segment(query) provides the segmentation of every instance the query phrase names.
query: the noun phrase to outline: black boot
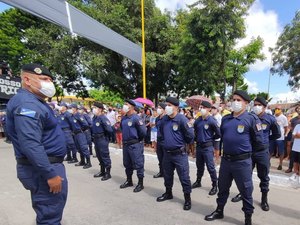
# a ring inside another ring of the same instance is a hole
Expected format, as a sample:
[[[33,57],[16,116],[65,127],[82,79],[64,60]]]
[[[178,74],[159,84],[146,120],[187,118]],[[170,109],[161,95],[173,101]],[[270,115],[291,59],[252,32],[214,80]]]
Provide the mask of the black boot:
[[[94,175],[94,178],[103,177],[105,173],[105,167],[101,165],[100,166],[100,172]]]
[[[110,173],[111,167],[107,167],[103,177],[100,179],[103,181],[107,180],[111,178],[111,174]]]
[[[75,164],[75,166],[84,166],[85,164],[85,160],[83,156],[81,154],[80,157],[81,158],[80,162]]]
[[[201,178],[197,178],[196,182],[192,184],[192,189],[197,188],[202,186],[201,183]]]
[[[121,190],[122,189],[133,186],[132,177],[127,177],[127,180],[121,185],[120,186]]]
[[[213,181],[212,188],[209,193],[209,195],[215,195],[216,194],[218,190],[217,188],[217,184],[218,183],[214,182]]]
[[[183,208],[185,210],[190,210],[191,208],[191,200],[190,193],[186,193],[184,194],[185,202]]]
[[[163,177],[163,174],[160,172],[156,173],[158,174],[153,175],[153,178],[158,178]]]
[[[172,190],[171,188],[166,188],[166,192],[161,196],[157,198],[157,202],[161,202],[167,200],[173,199]]]
[[[139,192],[144,189],[143,182],[143,178],[138,178],[138,183],[136,187],[134,188],[133,192]]]
[[[68,164],[77,163],[78,161],[76,153],[72,153],[72,158],[69,162],[68,160]]]
[[[242,197],[240,193],[233,198],[232,199],[231,201],[234,202],[238,202],[242,200]]]
[[[223,219],[224,217],[223,211],[224,207],[218,206],[216,210],[212,213],[209,215],[205,216],[205,220],[208,221],[212,221],[216,219]]]
[[[245,225],[252,225],[252,214],[249,214],[245,213]]]
[[[90,162],[90,157],[87,157],[87,162],[83,167],[83,169],[87,169],[92,167],[91,160]]]
[[[263,211],[269,211],[269,208],[267,196],[268,193],[266,192],[267,193],[262,193],[261,203],[261,207]]]
[[[71,153],[69,152],[67,152],[67,157],[63,160],[66,161],[71,161],[72,160]]]

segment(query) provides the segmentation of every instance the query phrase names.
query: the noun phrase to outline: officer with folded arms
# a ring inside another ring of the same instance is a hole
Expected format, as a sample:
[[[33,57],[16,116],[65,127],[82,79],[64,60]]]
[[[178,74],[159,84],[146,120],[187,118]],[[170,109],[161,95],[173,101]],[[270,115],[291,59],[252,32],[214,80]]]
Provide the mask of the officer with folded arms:
[[[92,127],[93,139],[95,145],[96,155],[100,164],[100,172],[94,175],[95,178],[102,177],[101,180],[103,181],[107,180],[111,178],[110,169],[111,171],[111,161],[109,151],[109,138],[113,132],[110,121],[108,119],[103,113],[104,108],[103,104],[98,102],[94,102],[93,106],[92,111],[94,115],[92,123]]]
[[[157,202],[161,202],[166,200],[173,199],[172,189],[174,181],[174,170],[176,169],[182,186],[185,200],[183,208],[185,210],[191,210],[191,183],[189,173],[189,168],[188,155],[186,149],[186,145],[192,142],[194,138],[194,132],[193,125],[189,123],[188,119],[183,115],[178,113],[179,101],[178,99],[171,97],[167,97],[165,110],[166,114],[162,119],[159,129],[163,140],[164,157],[163,158],[164,180],[164,184],[166,188],[166,192],[161,196],[157,198]]]
[[[209,195],[215,195],[217,192],[217,176],[215,167],[214,162],[214,150],[213,143],[214,139],[220,138],[220,129],[218,126],[216,119],[210,115],[211,106],[212,107],[210,103],[206,101],[202,101],[200,106],[200,110],[201,116],[195,121],[194,126],[197,145],[196,152],[197,179],[195,183],[191,186],[194,188],[201,187],[201,180],[204,173],[204,167],[206,163],[206,165],[211,178],[212,184],[212,188],[209,193]]]
[[[146,129],[145,125],[140,117],[136,113],[136,103],[132,100],[125,100],[125,104],[123,106],[123,111],[126,115],[122,118],[121,123],[122,134],[123,140],[123,164],[125,168],[127,179],[120,187],[122,189],[133,186],[132,178],[133,170],[137,170],[138,183],[136,187],[134,188],[133,192],[139,192],[144,188],[143,184],[144,172],[144,145],[142,141],[146,135]]]
[[[243,209],[245,216],[245,225],[252,225],[252,215],[254,210],[252,194],[253,190],[252,171],[252,163],[251,156],[254,149],[259,150],[264,148],[263,141],[263,136],[261,122],[257,116],[246,111],[247,105],[251,100],[246,91],[238,90],[234,92],[231,105],[233,112],[230,114],[223,117],[221,127],[221,138],[223,145],[223,154],[219,171],[218,188],[219,189],[217,201],[217,209],[211,214],[206,216],[204,220],[211,221],[216,219],[220,219],[224,218],[223,211],[228,198],[231,185],[234,179],[243,200]]]
[[[65,168],[62,163],[66,152],[66,146],[63,132],[54,115],[53,111],[45,101],[47,97],[53,97],[55,93],[55,87],[53,83],[53,77],[48,69],[38,64],[27,64],[22,67],[21,73],[22,87],[15,96],[11,98],[7,106],[7,126],[8,134],[12,141],[15,153],[17,164],[17,176],[25,189],[30,190],[31,194],[32,206],[36,213],[36,224],[47,224],[60,225],[67,196],[68,185],[66,177]]]
[[[281,135],[280,127],[279,127],[274,116],[266,113],[267,101],[262,97],[258,96],[254,101],[253,112],[258,116],[260,120],[262,125],[263,135],[263,142],[264,148],[257,149],[253,149],[252,158],[253,164],[253,168],[257,167],[257,175],[260,180],[260,186],[262,195],[261,200],[261,208],[265,211],[269,211],[268,199],[267,198],[269,190],[269,179],[270,181],[269,174],[270,163],[269,154],[269,144],[270,140],[274,140],[278,139]],[[235,202],[242,200],[241,194],[239,194],[233,198],[232,201]]]

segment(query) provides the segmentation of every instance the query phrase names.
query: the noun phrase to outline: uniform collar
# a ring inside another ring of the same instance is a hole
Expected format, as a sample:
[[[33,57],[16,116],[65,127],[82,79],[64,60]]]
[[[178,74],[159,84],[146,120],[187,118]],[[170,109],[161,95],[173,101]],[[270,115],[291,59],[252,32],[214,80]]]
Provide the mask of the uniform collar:
[[[233,119],[234,118],[238,120],[242,120],[248,113],[245,109],[245,111],[237,117],[235,117],[233,116],[233,112],[231,113],[230,118]]]
[[[21,93],[23,93],[36,99],[43,103],[47,102],[45,100],[40,98],[36,95],[26,89],[22,88],[21,88],[16,92]]]

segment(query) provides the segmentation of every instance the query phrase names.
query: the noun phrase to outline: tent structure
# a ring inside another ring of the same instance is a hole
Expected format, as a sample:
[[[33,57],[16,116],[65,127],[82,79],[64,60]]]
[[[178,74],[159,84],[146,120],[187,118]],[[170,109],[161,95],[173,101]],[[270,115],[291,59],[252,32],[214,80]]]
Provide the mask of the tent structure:
[[[66,28],[70,30],[71,33],[84,37],[90,40],[116,52],[142,65],[142,48],[104,25],[100,23],[76,8],[64,0],[32,0],[28,1],[20,0],[0,0],[3,2],[12,6],[20,9],[53,23]]]

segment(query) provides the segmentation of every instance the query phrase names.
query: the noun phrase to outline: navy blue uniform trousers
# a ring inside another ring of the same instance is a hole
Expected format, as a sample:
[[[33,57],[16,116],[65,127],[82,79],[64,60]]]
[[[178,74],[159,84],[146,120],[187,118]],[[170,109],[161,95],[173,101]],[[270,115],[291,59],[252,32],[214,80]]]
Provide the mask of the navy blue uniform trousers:
[[[90,154],[88,149],[87,140],[85,134],[81,132],[81,133],[76,134],[74,137],[75,143],[78,150],[79,150],[81,155],[88,158],[89,156],[90,158]]]
[[[158,141],[157,146],[156,152],[159,163],[158,166],[159,164],[159,171],[162,175],[164,173],[162,164],[163,162],[164,153],[163,146],[163,145],[160,141],[159,143]]]
[[[252,160],[251,158],[243,160],[235,161],[229,161],[223,158],[222,157],[219,173],[218,187],[219,189],[217,203],[220,206],[225,206],[229,195],[229,191],[234,179],[243,200],[243,206],[242,210],[248,214],[252,214],[254,209],[253,204],[252,191],[253,193],[252,170]]]
[[[63,130],[65,137],[67,148],[68,153],[72,153],[73,156],[75,156],[77,151],[73,137],[71,130],[67,129],[65,130]]]
[[[189,175],[189,169],[188,154],[186,153],[181,153],[177,154],[165,152],[163,159],[164,177],[164,181],[165,187],[170,189],[173,187],[174,179],[174,170],[176,169],[177,173],[183,189],[183,192],[187,194],[192,192],[191,191],[191,183]]]
[[[133,170],[137,170],[137,177],[139,178],[143,178],[144,176],[144,152],[143,143],[139,143],[141,142],[129,145],[124,145],[123,148],[123,163],[127,177],[131,177],[133,173]]]
[[[269,179],[270,181],[269,174],[270,163],[269,156],[269,149],[265,149],[264,151],[257,152],[253,152],[252,158],[253,168],[253,170],[256,165],[257,170],[257,174],[260,180],[260,185],[261,191],[262,193],[266,193],[269,192]]]
[[[47,181],[35,170],[33,166],[29,165],[23,165],[17,164],[17,175],[20,181],[27,190],[30,190],[31,194],[32,206],[37,215],[36,222],[39,225],[59,225],[62,218],[63,212],[64,207],[67,199],[68,187],[68,182],[66,177],[65,168],[62,163],[56,163],[52,165],[55,171],[58,175],[64,179],[62,182],[62,192],[55,194],[49,192],[49,187]]]
[[[109,140],[108,138],[103,136],[103,137],[98,138],[94,138],[94,142],[95,146],[96,155],[101,166],[103,166],[106,168],[111,167],[111,161],[109,151]]]
[[[214,163],[214,148],[215,147],[211,146],[205,148],[201,148],[200,146],[197,146],[196,151],[196,158],[197,174],[197,178],[202,178],[202,177],[204,173],[204,168],[205,164],[206,164],[208,172],[209,172],[211,179],[211,181],[216,183],[217,181],[217,176]]]

